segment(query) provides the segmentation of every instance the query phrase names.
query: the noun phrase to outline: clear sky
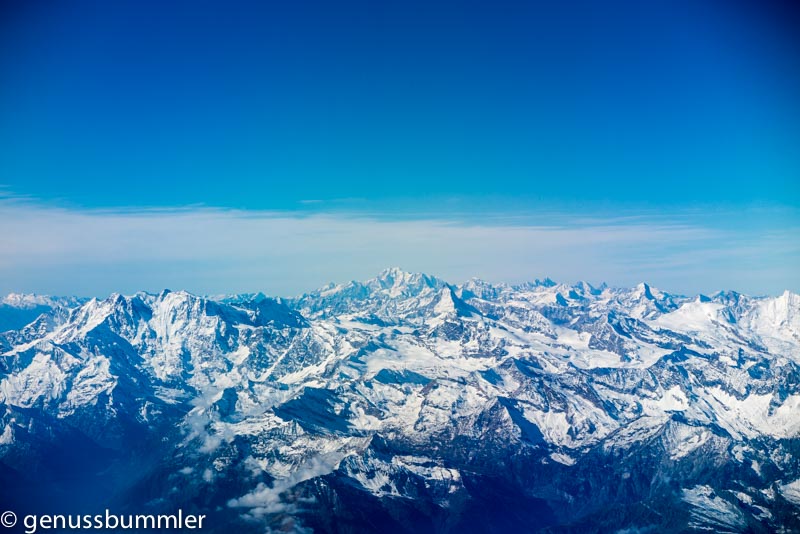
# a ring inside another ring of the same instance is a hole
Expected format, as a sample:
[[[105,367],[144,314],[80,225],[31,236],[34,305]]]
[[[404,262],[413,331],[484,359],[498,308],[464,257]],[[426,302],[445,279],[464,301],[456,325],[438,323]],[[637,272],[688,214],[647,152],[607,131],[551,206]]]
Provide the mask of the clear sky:
[[[722,0],[585,1],[187,2],[7,0],[0,6],[0,290],[95,294],[170,286],[201,292],[257,291],[291,295],[329,280],[359,279],[392,264],[460,280],[471,275],[514,282],[541,276],[627,285],[644,279],[673,291],[694,292],[732,288],[760,294],[800,288],[800,17],[793,2]]]

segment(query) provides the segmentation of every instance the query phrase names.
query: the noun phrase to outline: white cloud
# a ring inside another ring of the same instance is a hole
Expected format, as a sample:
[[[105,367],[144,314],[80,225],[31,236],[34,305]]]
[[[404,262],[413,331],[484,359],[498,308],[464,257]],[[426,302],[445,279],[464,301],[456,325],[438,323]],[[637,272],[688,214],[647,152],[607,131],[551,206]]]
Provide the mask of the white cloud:
[[[303,507],[313,504],[313,500],[292,495],[290,490],[302,482],[331,473],[338,468],[339,464],[346,455],[344,452],[335,451],[313,456],[297,466],[288,477],[275,479],[271,487],[263,483],[259,483],[256,489],[238,498],[231,499],[227,505],[232,508],[243,508],[248,510],[241,516],[246,519],[260,519],[266,516],[278,516],[278,520],[283,522],[277,530],[267,526],[267,532],[277,531],[284,532],[306,533],[312,531],[303,527],[296,517],[290,515],[295,514]]]
[[[734,231],[690,222],[691,218],[587,217],[570,221],[568,213],[539,217],[535,222],[513,217],[465,221],[432,218],[400,220],[342,214],[241,211],[204,208],[165,210],[85,210],[48,206],[29,201],[0,199],[0,292],[20,291],[59,294],[103,295],[113,291],[159,290],[167,286],[205,294],[259,290],[276,295],[294,295],[332,281],[369,278],[388,265],[431,273],[457,283],[475,275],[493,281],[519,282],[547,276],[565,283],[582,279],[597,283],[605,281],[613,285],[631,285],[644,280],[671,291],[690,293],[727,288],[753,293],[777,293],[785,289],[800,290],[800,249],[795,228],[770,228],[766,231]]]

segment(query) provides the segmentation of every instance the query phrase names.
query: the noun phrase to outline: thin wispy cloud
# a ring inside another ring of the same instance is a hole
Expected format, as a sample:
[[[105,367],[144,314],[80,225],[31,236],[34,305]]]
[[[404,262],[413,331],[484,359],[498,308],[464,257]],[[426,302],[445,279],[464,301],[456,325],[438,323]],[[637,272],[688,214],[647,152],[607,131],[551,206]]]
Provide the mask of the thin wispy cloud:
[[[730,230],[693,221],[691,217],[614,217],[584,216],[579,220],[557,213],[536,217],[474,217],[467,221],[444,216],[409,219],[392,219],[343,213],[246,211],[198,207],[168,209],[91,210],[49,205],[19,198],[0,199],[0,292],[27,291],[62,294],[104,295],[109,293],[181,288],[200,293],[258,291],[287,296],[311,290],[327,282],[369,278],[387,266],[398,265],[409,270],[428,272],[457,283],[475,275],[492,281],[519,282],[547,276],[563,282],[583,280],[629,286],[644,280],[674,292],[693,293],[728,288],[758,294],[800,289],[800,250],[797,227],[776,227],[758,230]]]

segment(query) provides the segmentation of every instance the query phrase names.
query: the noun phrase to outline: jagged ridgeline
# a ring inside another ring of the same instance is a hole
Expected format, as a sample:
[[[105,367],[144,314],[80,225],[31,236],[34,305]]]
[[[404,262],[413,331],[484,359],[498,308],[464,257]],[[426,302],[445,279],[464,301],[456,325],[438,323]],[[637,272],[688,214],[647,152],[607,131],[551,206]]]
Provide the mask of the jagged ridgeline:
[[[108,508],[118,513],[206,513],[205,532],[315,531],[320,532],[800,532],[800,297],[795,294],[755,298],[731,292],[688,298],[665,293],[643,284],[631,289],[556,284],[549,280],[519,286],[493,285],[475,279],[457,287],[431,276],[389,269],[368,282],[331,285],[293,300],[272,299],[260,294],[209,298],[178,291],[93,300],[8,296],[0,307],[0,407],[0,504],[19,513],[87,513]]]

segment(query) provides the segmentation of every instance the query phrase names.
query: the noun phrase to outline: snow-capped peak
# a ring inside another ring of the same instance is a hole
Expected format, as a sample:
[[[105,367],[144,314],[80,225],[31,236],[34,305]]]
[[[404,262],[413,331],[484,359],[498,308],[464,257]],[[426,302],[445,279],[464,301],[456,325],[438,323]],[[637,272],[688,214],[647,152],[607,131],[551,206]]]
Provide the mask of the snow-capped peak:
[[[422,273],[413,273],[405,271],[397,267],[393,267],[383,271],[376,277],[366,282],[367,286],[375,289],[386,290],[389,296],[394,297],[401,296],[408,296],[412,293],[441,287],[445,283],[433,277]]]
[[[32,293],[27,294],[21,293],[9,293],[8,295],[0,299],[0,305],[5,305],[11,307],[22,309],[29,309],[42,306],[51,307],[62,305],[74,305],[79,299],[74,298],[54,297]]]

